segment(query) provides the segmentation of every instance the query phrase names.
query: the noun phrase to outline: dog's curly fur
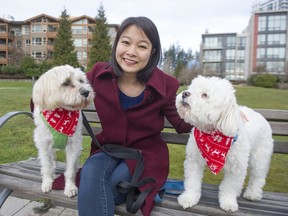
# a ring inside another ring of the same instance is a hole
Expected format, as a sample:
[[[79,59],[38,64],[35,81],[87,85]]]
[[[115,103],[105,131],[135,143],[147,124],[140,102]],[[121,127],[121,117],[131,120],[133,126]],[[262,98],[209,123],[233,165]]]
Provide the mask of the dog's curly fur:
[[[227,212],[234,212],[238,210],[237,197],[241,195],[242,190],[247,171],[248,165],[250,175],[249,182],[243,197],[249,200],[256,201],[262,199],[262,191],[269,168],[273,147],[272,131],[270,126],[263,116],[247,107],[237,105],[236,98],[234,94],[235,90],[229,81],[215,77],[205,78],[207,77],[199,76],[193,80],[187,90],[177,95],[176,102],[177,111],[182,118],[188,123],[192,124],[200,130],[206,133],[217,130],[227,136],[238,136],[237,140],[231,147],[227,155],[224,170],[224,177],[219,187],[219,199],[220,207]],[[206,164],[197,146],[192,130],[186,149],[186,158],[184,164],[184,171],[185,177],[184,184],[185,190],[178,198],[178,203],[185,208],[191,207],[195,205],[199,202],[201,195],[201,185],[203,176],[203,172]]]
[[[34,122],[36,126],[34,133],[34,141],[38,151],[38,155],[41,163],[42,187],[42,192],[49,192],[52,188],[55,170],[55,148],[53,148],[54,142],[52,135],[41,115],[42,110],[48,110],[52,111],[58,108],[63,108],[67,110],[79,110],[85,107],[93,101],[94,95],[92,88],[88,82],[85,74],[79,69],[74,68],[68,65],[63,66],[57,66],[44,73],[35,83],[33,88],[32,97],[34,104]],[[74,135],[69,137],[65,148],[66,154],[66,159],[65,184],[64,194],[69,197],[75,196],[78,190],[75,184],[75,180],[79,156],[80,156],[82,148],[82,117],[80,112],[79,120]]]

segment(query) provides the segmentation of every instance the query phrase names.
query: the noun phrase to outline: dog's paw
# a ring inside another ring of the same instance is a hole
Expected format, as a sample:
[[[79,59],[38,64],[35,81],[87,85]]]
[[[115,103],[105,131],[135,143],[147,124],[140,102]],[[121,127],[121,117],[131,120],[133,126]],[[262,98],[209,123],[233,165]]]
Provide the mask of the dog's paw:
[[[47,193],[52,190],[52,186],[53,180],[51,179],[49,180],[43,180],[41,187],[43,193]]]
[[[230,201],[232,200],[228,200],[225,202],[220,202],[220,208],[225,211],[229,213],[232,213],[237,211],[238,209],[238,203],[236,202]]]
[[[259,193],[251,191],[252,190],[246,190],[244,194],[243,195],[244,198],[251,201],[260,201],[262,198],[263,197],[262,192]]]
[[[178,200],[178,204],[181,206],[185,209],[193,206],[198,204],[200,198],[200,194],[199,196],[197,195],[185,192],[183,192],[180,196],[179,194]]]
[[[74,185],[72,185],[68,187],[65,187],[64,191],[64,195],[70,198],[77,195],[78,191],[78,188]]]

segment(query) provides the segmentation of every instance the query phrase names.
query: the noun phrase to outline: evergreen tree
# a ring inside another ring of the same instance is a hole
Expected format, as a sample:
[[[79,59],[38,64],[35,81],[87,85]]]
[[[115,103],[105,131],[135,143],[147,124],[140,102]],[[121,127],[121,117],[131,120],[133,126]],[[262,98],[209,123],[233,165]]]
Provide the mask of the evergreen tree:
[[[77,59],[77,54],[75,51],[75,47],[73,43],[72,35],[71,22],[67,13],[66,9],[65,8],[61,15],[58,32],[54,42],[53,65],[61,65],[68,64],[75,67],[79,67],[79,63]]]
[[[99,9],[98,10],[98,14],[95,19],[96,23],[95,24],[94,32],[93,30],[92,46],[90,49],[89,58],[88,69],[91,69],[93,65],[97,62],[105,61],[109,61],[111,57],[111,51],[112,51],[110,43],[110,37],[108,33],[109,30],[106,17],[105,16],[105,11],[102,4],[101,4]]]

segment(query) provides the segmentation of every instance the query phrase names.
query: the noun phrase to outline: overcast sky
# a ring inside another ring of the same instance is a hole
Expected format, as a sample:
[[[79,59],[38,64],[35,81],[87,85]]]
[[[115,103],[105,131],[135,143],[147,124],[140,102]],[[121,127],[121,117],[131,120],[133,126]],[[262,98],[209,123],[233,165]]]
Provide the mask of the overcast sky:
[[[107,20],[109,24],[120,24],[126,17],[133,16],[145,16],[151,19],[157,25],[160,36],[163,49],[167,50],[172,44],[179,44],[184,50],[192,49],[193,52],[199,49],[201,41],[201,36],[207,29],[209,33],[228,33],[232,32],[241,33],[247,27],[251,13],[252,7],[256,0],[102,0]],[[59,17],[65,7],[69,15],[74,16],[88,15],[94,18],[97,14],[101,0],[51,0],[47,1],[41,0],[27,0],[23,1],[15,0],[1,0],[0,15],[1,17],[9,15],[14,17],[14,21],[22,21],[43,13],[56,17]]]

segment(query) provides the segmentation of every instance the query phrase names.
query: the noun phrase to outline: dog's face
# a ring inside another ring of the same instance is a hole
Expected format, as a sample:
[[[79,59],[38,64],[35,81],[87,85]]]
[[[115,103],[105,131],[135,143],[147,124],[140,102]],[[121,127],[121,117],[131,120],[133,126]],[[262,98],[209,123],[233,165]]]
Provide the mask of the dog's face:
[[[94,95],[93,90],[88,81],[85,74],[79,69],[74,68],[68,65],[63,66],[58,66],[51,69],[42,75],[35,83],[33,90],[33,96],[32,94],[34,104],[38,106],[43,109],[53,110],[57,108],[64,108],[68,110],[78,110],[85,107],[94,100]]]
[[[183,118],[186,122],[191,124],[203,131],[209,131],[213,130],[218,129],[217,127],[222,120],[227,117],[228,112],[229,113],[232,106],[236,105],[236,99],[234,93],[235,91],[232,85],[229,81],[215,77],[206,78],[206,77],[199,76],[192,80],[191,84],[188,89],[184,91],[177,95],[176,102],[177,110],[181,118]]]

